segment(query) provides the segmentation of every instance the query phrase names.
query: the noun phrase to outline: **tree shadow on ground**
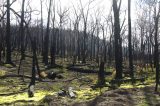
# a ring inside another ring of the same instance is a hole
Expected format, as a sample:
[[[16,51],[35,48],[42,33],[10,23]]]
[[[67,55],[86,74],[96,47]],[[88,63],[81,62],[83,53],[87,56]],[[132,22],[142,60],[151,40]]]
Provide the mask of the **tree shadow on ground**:
[[[23,93],[29,88],[27,87],[28,88],[24,88],[18,91],[19,92],[14,92],[2,94],[0,94],[0,96],[9,96],[18,94]]]
[[[22,104],[21,105],[28,106],[34,106],[34,101],[32,100],[19,100],[9,103],[0,104],[0,105],[5,106],[9,106],[7,105],[11,106],[9,105],[14,106],[19,105],[20,106],[20,104],[21,102]],[[43,106],[43,105],[42,104],[42,106]]]
[[[142,89],[145,97],[146,104],[148,104],[150,106],[156,106],[156,105],[159,106],[160,104],[160,102],[157,98],[156,95],[158,95],[158,97],[160,93],[159,92],[157,93],[154,92],[154,88],[152,87],[146,87]],[[158,105],[158,104],[159,104],[159,105]]]
[[[135,104],[133,99],[130,93],[131,92],[129,92],[125,89],[115,89],[117,90],[108,91],[103,94],[102,94],[94,99],[95,100],[90,101],[87,106],[98,106],[102,104],[108,106],[129,106],[127,105],[132,106],[136,105]]]

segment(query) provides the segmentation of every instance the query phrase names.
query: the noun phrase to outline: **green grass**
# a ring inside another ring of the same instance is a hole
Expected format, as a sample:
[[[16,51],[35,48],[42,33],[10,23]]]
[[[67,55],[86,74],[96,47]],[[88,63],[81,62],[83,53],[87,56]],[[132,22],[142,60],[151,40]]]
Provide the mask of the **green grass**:
[[[3,65],[7,68],[12,68],[14,67],[10,64],[5,64]]]
[[[6,75],[6,71],[4,70],[0,70],[0,76],[2,76]]]

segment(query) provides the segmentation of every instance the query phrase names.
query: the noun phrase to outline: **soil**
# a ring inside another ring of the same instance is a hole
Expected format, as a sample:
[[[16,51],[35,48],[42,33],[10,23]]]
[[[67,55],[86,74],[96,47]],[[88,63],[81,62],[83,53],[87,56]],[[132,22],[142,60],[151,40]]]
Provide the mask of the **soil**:
[[[104,93],[98,96],[94,99],[92,100],[79,103],[79,102],[71,104],[67,103],[64,102],[62,98],[58,98],[54,96],[47,96],[44,100],[43,102],[47,103],[50,106],[160,106],[160,94],[154,92],[154,87],[152,86],[147,86],[149,87],[140,88],[136,88],[124,89],[122,88],[114,90],[104,92]]]
[[[93,100],[86,103],[81,103],[75,104],[72,106],[160,106],[160,96],[159,98],[160,94],[159,93],[155,93],[154,91],[154,87],[152,86],[148,87],[140,88],[124,89],[120,89],[108,91],[97,97]]]

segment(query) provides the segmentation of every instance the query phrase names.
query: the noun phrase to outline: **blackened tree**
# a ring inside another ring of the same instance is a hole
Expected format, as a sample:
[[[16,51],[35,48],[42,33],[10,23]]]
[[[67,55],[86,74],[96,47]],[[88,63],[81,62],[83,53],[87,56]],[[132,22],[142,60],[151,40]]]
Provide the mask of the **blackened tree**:
[[[122,43],[120,35],[120,25],[119,16],[120,6],[121,5],[117,6],[117,0],[113,0],[113,5],[114,19],[114,36],[115,50],[115,58],[116,72],[116,79],[122,79]],[[120,2],[121,4],[121,1]]]

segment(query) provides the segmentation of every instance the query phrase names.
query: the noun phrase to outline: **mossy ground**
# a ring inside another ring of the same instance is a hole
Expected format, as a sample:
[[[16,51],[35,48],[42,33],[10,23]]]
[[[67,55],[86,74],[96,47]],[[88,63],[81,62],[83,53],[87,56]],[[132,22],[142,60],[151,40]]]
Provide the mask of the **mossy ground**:
[[[63,68],[45,69],[44,65],[40,60],[39,63],[40,69],[44,71],[51,71],[58,72],[62,74],[64,78],[62,80],[60,79],[50,80],[46,82],[42,82],[36,81],[35,90],[35,94],[33,98],[29,98],[27,93],[28,89],[28,86],[30,82],[30,79],[28,78],[24,78],[24,81],[21,77],[4,77],[5,75],[17,75],[19,62],[18,60],[13,60],[16,66],[17,67],[13,67],[13,66],[9,64],[5,64],[2,66],[0,66],[0,77],[3,77],[5,78],[4,79],[0,79],[0,105],[17,105],[15,104],[25,105],[29,104],[29,105],[43,103],[41,102],[45,96],[50,95],[58,95],[56,94],[59,90],[63,89],[67,89],[68,87],[72,87],[74,88],[77,95],[77,98],[73,100],[73,102],[76,101],[90,100],[94,98],[98,95],[99,91],[92,90],[90,87],[90,85],[92,85],[96,83],[97,75],[93,74],[92,75],[88,74],[83,74],[75,72],[70,72],[65,68],[69,62],[67,62],[63,60],[57,59],[57,61],[56,62],[61,65],[63,64]],[[27,60],[22,61],[22,66],[20,72],[21,76],[24,72],[24,75],[29,76],[31,76],[32,60],[33,59],[27,58],[25,59]],[[69,101],[68,97],[66,97]]]
[[[43,82],[36,81],[35,90],[35,96],[32,98],[28,98],[27,92],[30,79],[26,78],[25,77],[23,81],[22,78],[16,77],[5,77],[4,79],[0,79],[0,105],[12,105],[21,104],[19,105],[43,104],[43,100],[45,96],[50,95],[57,95],[57,92],[62,89],[66,89],[69,87],[73,87],[77,97],[74,99],[72,99],[68,97],[61,98],[62,102],[63,100],[70,103],[78,102],[91,101],[98,96],[104,93],[105,92],[112,90],[110,87],[109,81],[113,79],[115,75],[115,69],[112,67],[106,67],[106,71],[111,72],[113,72],[113,74],[109,76],[106,76],[106,86],[100,89],[101,88],[92,89],[91,86],[94,86],[97,82],[97,75],[95,74],[86,74],[75,72],[71,72],[66,69],[67,64],[71,64],[73,62],[60,59],[57,59],[56,63],[60,65],[63,65],[63,68],[45,69],[44,65],[40,60],[39,63],[40,69],[44,71],[56,71],[62,74],[64,78],[65,79],[57,79],[53,81]],[[158,104],[158,100],[160,100],[160,97],[156,95],[158,94],[153,94],[154,88],[153,86],[155,79],[155,73],[154,69],[152,72],[151,68],[147,68],[147,70],[144,68],[141,72],[140,69],[136,68],[136,77],[142,77],[142,73],[146,78],[145,82],[136,82],[135,84],[129,83],[124,83],[119,86],[117,86],[117,90],[118,88],[133,89],[131,88],[140,89],[139,91],[140,95],[133,94],[132,97],[134,98],[134,102],[137,102],[136,105],[141,106],[149,106],[149,104]],[[14,61],[14,62],[17,67],[14,67],[5,63],[3,66],[0,66],[0,77],[2,77],[6,75],[17,74],[18,67],[19,61],[15,60]],[[32,63],[31,65],[32,60],[30,58],[26,58],[26,60],[22,61],[22,65],[21,69],[20,74],[23,74],[22,70],[23,72],[24,70],[24,75],[30,76],[31,74],[31,69]],[[94,67],[88,66],[81,66],[81,68],[88,69],[93,69],[98,70],[98,66],[94,64]],[[140,88],[145,88],[147,86],[152,87],[153,89],[149,89],[147,93],[145,90],[147,89],[142,89]]]

